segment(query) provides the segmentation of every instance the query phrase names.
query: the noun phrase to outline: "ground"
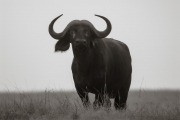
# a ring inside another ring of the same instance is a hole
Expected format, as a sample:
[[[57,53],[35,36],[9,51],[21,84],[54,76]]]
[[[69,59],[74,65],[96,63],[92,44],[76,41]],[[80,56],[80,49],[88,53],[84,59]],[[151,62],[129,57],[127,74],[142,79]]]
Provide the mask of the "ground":
[[[0,93],[0,120],[50,120],[48,119],[55,120],[116,120],[120,119],[127,120],[162,120],[180,120],[180,90],[147,90],[142,89],[138,90],[130,90],[127,103],[127,109],[123,111],[116,111],[112,105],[110,109],[103,107],[95,110],[91,105],[89,108],[83,108],[81,101],[76,92],[70,91],[72,92],[59,91],[61,92],[56,92],[52,90],[46,90],[43,92],[18,92],[16,93],[12,92]],[[94,94],[89,94],[91,103],[92,104],[94,98]],[[112,104],[113,106],[113,100],[111,100]]]

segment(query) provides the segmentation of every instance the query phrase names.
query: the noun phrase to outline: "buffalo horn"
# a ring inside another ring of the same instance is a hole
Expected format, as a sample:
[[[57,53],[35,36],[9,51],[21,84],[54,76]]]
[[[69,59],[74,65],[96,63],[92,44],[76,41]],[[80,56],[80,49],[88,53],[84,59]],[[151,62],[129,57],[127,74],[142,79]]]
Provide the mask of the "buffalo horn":
[[[53,28],[53,26],[56,20],[64,14],[61,14],[61,15],[57,17],[53,20],[52,21],[49,26],[49,34],[55,39],[60,39],[62,37],[63,33],[64,32],[58,33],[56,33]]]
[[[107,25],[107,28],[103,31],[101,31],[95,30],[97,37],[102,38],[106,37],[107,36],[108,36],[111,31],[112,26],[111,25],[110,21],[106,18],[102,16],[98,15],[94,15],[103,19],[104,19]]]

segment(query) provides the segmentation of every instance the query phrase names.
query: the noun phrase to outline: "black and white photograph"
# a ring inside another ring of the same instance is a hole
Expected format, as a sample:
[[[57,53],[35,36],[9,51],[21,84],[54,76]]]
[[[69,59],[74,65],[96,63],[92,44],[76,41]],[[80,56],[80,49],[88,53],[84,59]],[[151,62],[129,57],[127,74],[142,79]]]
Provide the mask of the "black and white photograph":
[[[180,118],[180,18],[180,0],[93,0],[90,1],[80,0],[7,0],[0,0],[0,120],[179,120]]]

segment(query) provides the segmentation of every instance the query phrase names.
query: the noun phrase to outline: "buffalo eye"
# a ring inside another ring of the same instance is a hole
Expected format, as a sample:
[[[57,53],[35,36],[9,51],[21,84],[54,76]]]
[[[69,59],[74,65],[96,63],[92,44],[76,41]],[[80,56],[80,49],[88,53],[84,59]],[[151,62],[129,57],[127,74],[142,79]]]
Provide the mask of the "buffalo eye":
[[[89,30],[85,30],[84,32],[85,36],[89,37],[90,35],[90,31]]]
[[[71,29],[70,34],[74,39],[75,35],[75,32],[76,31],[72,30]]]

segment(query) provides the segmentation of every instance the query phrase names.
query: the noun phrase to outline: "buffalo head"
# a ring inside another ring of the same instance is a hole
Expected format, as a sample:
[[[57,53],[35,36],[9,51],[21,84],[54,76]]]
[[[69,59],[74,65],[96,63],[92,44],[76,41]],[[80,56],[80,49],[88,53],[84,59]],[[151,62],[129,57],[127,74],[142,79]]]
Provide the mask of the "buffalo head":
[[[111,31],[111,25],[110,21],[106,18],[102,16],[98,15],[94,15],[106,20],[105,21],[107,25],[107,28],[103,31],[99,31],[94,27],[92,23],[86,20],[74,20],[69,23],[65,29],[61,33],[57,33],[53,30],[53,26],[55,22],[58,18],[62,16],[63,15],[61,15],[52,20],[52,21],[49,26],[49,32],[51,36],[55,39],[60,40],[56,43],[55,47],[55,51],[65,51],[69,49],[69,47],[71,42],[74,53],[75,52],[84,52],[88,50],[90,48],[95,46],[95,40],[98,38],[103,38],[107,36]]]

